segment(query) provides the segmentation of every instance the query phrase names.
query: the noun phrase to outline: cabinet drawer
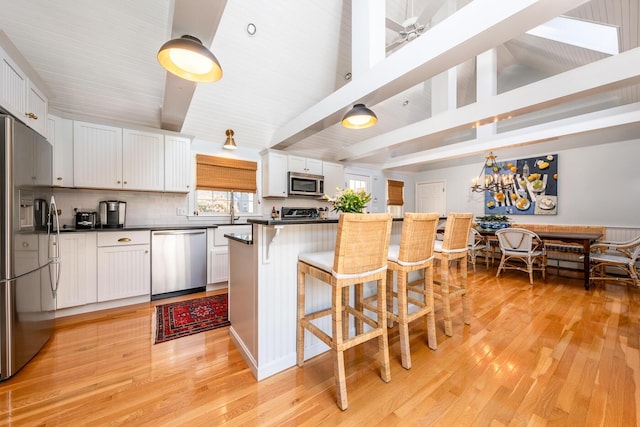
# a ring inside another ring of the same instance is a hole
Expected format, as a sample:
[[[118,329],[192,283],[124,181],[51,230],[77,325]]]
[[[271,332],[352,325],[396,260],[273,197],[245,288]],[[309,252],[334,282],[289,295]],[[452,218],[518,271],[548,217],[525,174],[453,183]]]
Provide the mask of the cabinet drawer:
[[[122,246],[131,245],[150,244],[150,231],[115,231],[113,232],[99,232],[97,238],[97,247],[112,246]]]

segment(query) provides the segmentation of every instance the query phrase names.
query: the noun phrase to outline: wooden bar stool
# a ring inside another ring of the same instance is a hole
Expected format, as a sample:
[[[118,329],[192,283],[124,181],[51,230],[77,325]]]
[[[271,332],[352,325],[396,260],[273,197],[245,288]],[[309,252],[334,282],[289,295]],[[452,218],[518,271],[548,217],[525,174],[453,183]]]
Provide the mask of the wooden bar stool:
[[[366,214],[342,213],[339,218],[335,250],[331,251],[299,254],[298,268],[297,341],[297,366],[302,367],[304,363],[304,329],[308,330],[331,348],[334,355],[334,373],[336,381],[337,405],[343,410],[348,408],[344,359],[343,351],[377,337],[382,381],[390,382],[390,371],[386,316],[386,281],[387,257],[392,221],[391,214]],[[305,313],[305,281],[307,274],[331,286],[332,299],[330,307],[310,313]],[[376,281],[377,299],[376,318],[366,315],[362,307],[363,293],[363,282]],[[331,316],[331,335],[312,322],[326,316]],[[350,315],[354,318],[355,328],[355,335],[350,337]],[[355,293],[354,306],[350,305],[350,289],[353,285]],[[364,322],[371,328],[364,330]]]
[[[434,247],[435,257],[440,262],[441,282],[434,282],[434,298],[443,301],[445,334],[449,336],[453,336],[450,303],[451,297],[462,296],[463,312],[463,320],[465,324],[470,324],[471,315],[467,292],[467,261],[469,232],[473,217],[473,213],[448,213],[443,241],[436,240]],[[450,263],[456,261],[460,271],[459,278],[455,283],[449,273]]]
[[[399,330],[402,366],[406,369],[411,369],[411,362],[409,338],[409,323],[421,317],[425,317],[426,322],[428,344],[431,349],[437,349],[433,296],[433,250],[440,213],[405,213],[402,228],[400,245],[390,245],[388,254],[387,267],[387,316],[390,327],[394,321],[399,323]],[[377,301],[377,296],[372,296],[365,299],[365,308],[375,312]],[[409,273],[422,270],[424,277],[409,283]],[[393,291],[393,271],[397,272],[397,290]]]

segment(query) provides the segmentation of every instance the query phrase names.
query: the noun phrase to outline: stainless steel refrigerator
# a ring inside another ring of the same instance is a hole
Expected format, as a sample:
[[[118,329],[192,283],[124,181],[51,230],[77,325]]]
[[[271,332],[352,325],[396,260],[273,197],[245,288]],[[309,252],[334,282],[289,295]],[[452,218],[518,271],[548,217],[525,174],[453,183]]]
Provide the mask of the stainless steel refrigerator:
[[[17,372],[38,353],[52,335],[54,323],[55,302],[59,273],[59,240],[57,235],[57,210],[52,193],[52,147],[45,138],[10,116],[0,114],[0,159],[2,178],[0,185],[1,236],[0,262],[0,381],[5,380]]]

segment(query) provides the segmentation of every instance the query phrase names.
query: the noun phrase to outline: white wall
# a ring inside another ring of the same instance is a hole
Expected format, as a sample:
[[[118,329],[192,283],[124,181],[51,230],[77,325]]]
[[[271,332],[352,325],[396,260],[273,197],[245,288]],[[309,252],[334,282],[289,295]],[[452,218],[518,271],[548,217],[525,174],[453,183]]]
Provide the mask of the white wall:
[[[505,157],[499,152],[495,152],[501,161],[543,155],[553,152],[558,154],[558,214],[541,216],[531,215],[511,215],[514,220],[523,223],[537,223],[591,225],[602,225],[612,227],[640,227],[640,177],[638,165],[640,161],[640,138],[628,141],[580,147],[562,150],[550,150],[540,151],[538,146],[522,147],[516,155]],[[470,189],[471,179],[477,175],[483,164],[475,164],[463,166],[434,170],[418,174],[415,178],[415,182],[442,180],[446,181],[446,211],[472,212],[476,215],[484,215],[484,196],[479,193],[472,193]]]

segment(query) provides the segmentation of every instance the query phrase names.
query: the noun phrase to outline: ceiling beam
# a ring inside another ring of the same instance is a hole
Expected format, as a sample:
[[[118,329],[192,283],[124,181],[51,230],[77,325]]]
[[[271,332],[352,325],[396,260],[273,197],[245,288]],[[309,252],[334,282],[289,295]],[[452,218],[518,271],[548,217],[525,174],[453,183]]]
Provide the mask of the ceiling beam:
[[[546,123],[485,138],[465,141],[396,158],[384,164],[382,169],[386,170],[405,167],[411,165],[421,165],[478,154],[485,153],[494,150],[547,141],[578,134],[583,134],[606,129],[640,122],[640,103],[635,103],[569,118]]]
[[[171,39],[179,38],[184,35],[190,35],[200,39],[204,46],[211,48],[213,40],[226,5],[227,0],[176,0],[174,4],[174,8]],[[167,72],[166,77],[163,103],[160,114],[161,128],[167,130],[180,132],[193,97],[197,83],[186,80]]]
[[[426,80],[478,54],[520,35],[526,31],[584,3],[589,0],[512,0],[508,2],[501,0],[475,0],[470,3],[376,65],[367,73],[353,80],[276,130],[269,148],[284,149],[303,139],[339,122],[346,111],[357,101],[371,106]]]
[[[636,48],[618,55],[609,57],[504,93],[477,102],[409,125],[363,141],[344,149],[336,155],[335,160],[353,160],[371,155],[383,150],[387,150],[406,142],[416,141],[426,136],[478,126],[532,112],[615,88],[640,83],[640,69],[634,65],[640,63],[640,48]]]

